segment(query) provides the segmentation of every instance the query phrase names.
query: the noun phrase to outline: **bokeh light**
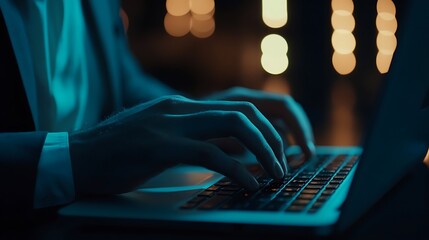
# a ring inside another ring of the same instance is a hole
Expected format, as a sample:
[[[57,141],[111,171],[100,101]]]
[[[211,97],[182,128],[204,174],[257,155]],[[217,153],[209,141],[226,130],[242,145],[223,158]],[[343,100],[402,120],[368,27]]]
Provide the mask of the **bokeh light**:
[[[281,36],[277,34],[271,34],[264,37],[261,43],[261,50],[263,54],[272,55],[286,55],[288,51],[288,45],[285,39]]]
[[[191,24],[191,28],[190,30],[192,34],[196,37],[201,38],[205,38],[209,37],[214,33],[215,29],[215,22],[213,18],[209,18],[208,20],[200,20],[193,18],[192,17]]]
[[[332,64],[337,73],[342,75],[346,75],[352,72],[355,68],[356,64],[356,60],[355,56],[353,52],[356,47],[356,40],[352,32],[355,27],[355,20],[353,15],[354,5],[353,0],[331,0],[332,11],[331,22],[333,29],[333,31],[331,39],[331,43],[334,50],[332,57]]]
[[[391,35],[395,34],[398,26],[396,18],[395,18],[388,20],[387,20],[383,18],[378,15],[376,19],[376,26],[378,30],[381,34],[387,35]]]
[[[264,23],[269,27],[274,28],[278,28],[282,27],[286,24],[288,19],[287,6],[287,0],[263,0],[262,3],[262,18]]]
[[[380,73],[387,73],[390,67],[391,62],[393,57],[393,54],[385,54],[379,51],[376,57],[376,63],[377,69],[378,69]]]
[[[336,30],[345,30],[349,32],[351,32],[354,30],[355,26],[355,20],[352,14],[351,13],[347,14],[338,14],[337,12],[333,12],[331,19],[331,23],[333,28]]]
[[[190,9],[192,12],[193,13],[199,15],[206,15],[211,13],[214,9],[215,8],[215,4],[214,0],[190,0]]]
[[[215,14],[215,4],[214,0],[166,0],[166,5],[167,13],[164,19],[164,26],[167,33],[175,37],[181,37],[187,35],[190,31],[196,38],[205,38],[209,37],[214,33],[215,29],[214,12]]]
[[[174,16],[182,16],[186,14],[190,11],[190,4],[189,0],[167,0],[166,3],[166,8],[168,13]]]
[[[354,54],[353,53],[343,54],[336,52],[335,51],[332,57],[332,62],[335,69],[338,73],[342,75],[346,75],[352,72],[354,69],[356,65],[356,59]]]
[[[377,46],[380,52],[381,52],[384,54],[388,54],[393,55],[397,45],[397,40],[395,35],[387,35],[380,33],[379,33],[376,40]]]
[[[348,54],[353,52],[356,46],[356,41],[353,35],[350,31],[342,30],[334,30],[333,34],[331,39],[332,45],[335,51],[342,54]]]
[[[262,54],[261,60],[261,64],[264,70],[269,73],[275,75],[283,73],[288,67],[289,63],[288,57],[286,55],[280,56],[282,55],[272,55]]]
[[[282,36],[275,34],[272,34],[265,36],[261,42],[261,52],[262,50],[261,64],[264,70],[269,73],[275,75],[283,73],[288,67],[289,61],[287,55],[288,49],[288,45],[286,41]]]
[[[391,62],[395,51],[397,46],[397,40],[395,35],[398,25],[395,15],[396,15],[396,9],[395,5],[392,0],[378,0],[377,5],[377,12],[376,25],[378,32],[376,40],[376,44],[378,49],[378,53],[376,57],[376,66],[380,73],[387,73],[390,67]]]
[[[391,20],[395,18],[396,13],[396,9],[395,5],[392,0],[378,0],[377,5],[377,9],[378,15],[382,18],[387,20]]]
[[[332,0],[331,4],[333,12],[334,12],[339,15],[347,15],[352,14],[354,9],[354,5],[352,0]]]
[[[188,14],[181,16],[174,16],[168,13],[165,16],[164,21],[164,25],[166,32],[172,36],[176,37],[180,37],[184,36],[190,31],[191,23],[191,18],[190,14]]]

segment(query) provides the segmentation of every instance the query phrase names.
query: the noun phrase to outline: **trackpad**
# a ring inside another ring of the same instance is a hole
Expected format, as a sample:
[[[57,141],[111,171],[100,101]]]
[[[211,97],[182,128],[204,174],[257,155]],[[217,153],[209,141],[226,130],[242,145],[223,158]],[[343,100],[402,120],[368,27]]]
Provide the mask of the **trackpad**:
[[[186,191],[206,188],[213,184],[217,181],[222,178],[222,175],[212,171],[206,169],[201,167],[191,166],[180,166],[172,168],[166,170],[160,174],[154,177],[141,186],[137,191],[142,192],[167,192]]]

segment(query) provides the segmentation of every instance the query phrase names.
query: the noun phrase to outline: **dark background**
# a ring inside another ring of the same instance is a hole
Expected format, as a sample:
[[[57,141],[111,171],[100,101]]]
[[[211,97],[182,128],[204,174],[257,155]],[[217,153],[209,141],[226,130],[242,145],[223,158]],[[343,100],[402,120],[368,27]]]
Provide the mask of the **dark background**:
[[[376,65],[377,48],[376,43],[377,31],[375,21],[377,13],[375,0],[363,1],[354,1],[354,16],[356,24],[353,33],[357,43],[354,52],[357,62],[355,69],[349,74],[344,76],[337,73],[332,65],[333,49],[331,43],[332,28],[331,23],[331,1],[310,0],[306,1],[288,1],[288,22],[284,27],[276,29],[269,28],[262,21],[262,1],[226,0],[215,0],[215,22],[216,26],[214,34],[208,38],[197,38],[191,34],[181,37],[170,36],[164,29],[164,17],[167,12],[164,1],[123,0],[122,5],[129,18],[128,38],[132,50],[145,71],[176,89],[197,97],[234,86],[241,86],[292,95],[298,101],[302,104],[308,115],[315,131],[316,143],[320,145],[352,145],[359,144],[375,104],[378,91],[385,75],[378,72]],[[260,43],[264,36],[272,33],[280,34],[287,40],[289,47],[288,56],[290,64],[287,70],[279,76],[270,75],[263,70],[260,63],[261,52]],[[399,26],[402,6],[394,0]]]

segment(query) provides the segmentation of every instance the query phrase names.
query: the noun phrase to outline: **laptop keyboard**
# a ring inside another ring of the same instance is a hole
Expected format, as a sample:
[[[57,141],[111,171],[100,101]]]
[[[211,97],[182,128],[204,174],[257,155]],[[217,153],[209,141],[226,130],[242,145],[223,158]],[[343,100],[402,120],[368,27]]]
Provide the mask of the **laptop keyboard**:
[[[311,165],[307,164],[286,174],[284,178],[280,180],[274,180],[267,176],[259,165],[253,165],[248,168],[253,173],[260,184],[260,189],[255,192],[249,192],[236,183],[225,177],[203,191],[180,207],[185,210],[235,210],[258,211],[275,211],[298,212],[306,212],[313,213],[317,212],[340,185],[346,177],[358,159],[357,155],[318,155]],[[288,159],[299,158],[303,158],[302,155],[288,156]]]

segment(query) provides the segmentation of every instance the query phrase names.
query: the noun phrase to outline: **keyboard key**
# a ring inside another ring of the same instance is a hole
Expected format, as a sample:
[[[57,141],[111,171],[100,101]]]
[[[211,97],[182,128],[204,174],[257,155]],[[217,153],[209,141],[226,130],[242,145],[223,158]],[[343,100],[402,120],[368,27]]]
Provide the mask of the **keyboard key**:
[[[307,204],[311,201],[309,200],[302,199],[298,199],[292,202],[292,206],[304,206],[309,205]]]
[[[214,193],[213,191],[206,191],[199,193],[198,196],[207,197],[211,197],[215,194]]]
[[[205,197],[197,196],[190,200],[179,208],[186,209],[190,209],[194,208],[203,201],[209,198]]]
[[[220,186],[213,185],[211,186],[210,187],[205,190],[207,191],[216,191],[220,189]]]
[[[291,212],[299,212],[304,211],[305,207],[306,206],[289,206],[286,210],[286,211]]]
[[[298,187],[287,187],[283,189],[283,192],[298,192],[300,188]]]
[[[306,194],[315,194],[320,190],[318,189],[306,189],[308,188],[304,189],[301,193]]]
[[[301,199],[310,200],[314,198],[316,196],[313,194],[302,194],[298,195],[297,199]]]
[[[329,190],[337,189],[339,186],[339,184],[335,184],[331,183],[325,187],[327,188],[325,189],[331,189]]]
[[[330,180],[332,178],[328,177],[323,177],[317,176],[312,180],[317,181],[325,181],[325,182]]]
[[[335,190],[325,189],[322,193],[322,195],[332,195],[334,191]]]
[[[282,192],[278,195],[284,197],[289,197],[289,198],[294,196],[296,193],[297,192],[291,192],[285,191],[287,192]]]
[[[337,184],[337,185],[343,182],[343,180],[335,180],[335,179],[331,181],[330,184]]]
[[[262,210],[269,211],[277,211],[281,209],[285,203],[281,202],[274,201],[267,204],[267,205],[262,208]]]

